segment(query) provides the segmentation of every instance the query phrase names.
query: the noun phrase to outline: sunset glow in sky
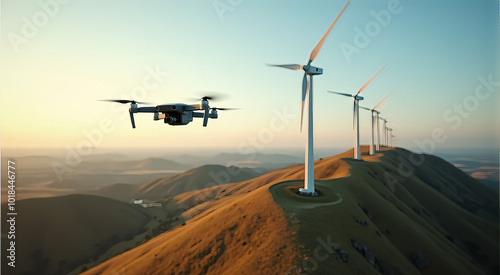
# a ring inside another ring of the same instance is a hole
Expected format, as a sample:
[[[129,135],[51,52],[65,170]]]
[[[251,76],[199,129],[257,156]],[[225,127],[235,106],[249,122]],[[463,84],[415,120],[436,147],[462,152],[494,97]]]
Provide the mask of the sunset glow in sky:
[[[83,140],[99,139],[96,146],[104,148],[119,147],[177,148],[190,146],[240,148],[256,141],[266,147],[303,147],[305,134],[299,132],[302,73],[269,67],[265,64],[306,63],[311,51],[347,1],[340,1],[226,1],[173,1],[1,0],[1,35],[0,130],[2,147],[75,147]],[[390,119],[399,146],[416,149],[423,140],[435,138],[437,146],[497,148],[499,121],[495,110],[499,107],[498,1],[474,0],[455,1],[405,0],[370,1],[354,0],[332,30],[314,64],[324,69],[324,74],[314,79],[315,144],[319,147],[353,147],[352,100],[328,94],[327,90],[354,93],[384,64],[389,64],[363,92],[361,106],[372,107],[389,92],[393,90],[381,115],[392,113]],[[226,98],[211,102],[212,106],[242,108],[237,111],[219,112],[219,119],[208,121],[208,128],[202,128],[202,119],[195,119],[190,125],[173,127],[153,120],[152,114],[136,114],[136,129],[131,128],[128,113],[129,106],[97,101],[101,99],[132,99],[159,104],[180,102],[194,104],[199,102],[188,100],[211,92],[227,94]],[[360,111],[361,144],[368,144],[370,136],[370,112]]]

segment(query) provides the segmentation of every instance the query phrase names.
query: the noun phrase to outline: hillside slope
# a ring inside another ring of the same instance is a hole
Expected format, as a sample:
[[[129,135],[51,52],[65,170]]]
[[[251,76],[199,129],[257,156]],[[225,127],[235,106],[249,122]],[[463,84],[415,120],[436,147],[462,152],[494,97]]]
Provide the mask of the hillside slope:
[[[145,230],[145,224],[151,219],[149,211],[140,207],[102,197],[83,195],[71,195],[69,196],[21,200],[17,202],[16,243],[16,260],[18,264],[15,269],[6,266],[6,261],[2,261],[2,270],[7,274],[65,274],[85,262],[103,253],[108,248],[122,240],[128,239]],[[2,249],[7,249],[5,238],[2,243]],[[1,232],[8,232],[5,226]]]
[[[472,178],[441,159],[433,156],[414,154],[403,149],[384,148],[384,152],[371,156],[366,155],[367,147],[362,147],[363,161],[351,160],[352,150],[337,156],[315,161],[315,176],[320,197],[305,197],[297,195],[296,191],[303,183],[303,166],[297,165],[239,183],[220,185],[197,191],[185,192],[176,197],[179,208],[185,209],[184,215],[190,219],[185,226],[177,227],[90,270],[84,274],[113,274],[117,272],[147,274],[234,274],[238,273],[277,274],[298,274],[302,273],[333,274],[498,274],[498,197]],[[347,253],[347,262],[342,261]]]
[[[481,184],[446,162],[433,156],[423,155],[422,161],[416,165],[410,161],[419,155],[400,149],[394,149],[374,157],[364,156],[362,161],[347,159],[340,160],[350,166],[348,170],[344,168],[334,173],[350,173],[349,177],[341,177],[317,181],[317,189],[324,195],[317,198],[304,198],[293,193],[303,183],[296,181],[290,181],[270,187],[276,201],[289,214],[293,214],[297,222],[301,224],[298,235],[299,242],[304,243],[307,249],[306,254],[313,255],[317,242],[316,238],[320,236],[325,239],[329,237],[349,252],[349,265],[335,261],[319,261],[314,269],[319,274],[326,274],[332,270],[342,274],[370,273],[370,269],[377,269],[385,274],[498,274],[498,217],[498,203],[498,199]],[[375,264],[369,264],[364,255],[353,249],[352,240],[365,245],[376,259]],[[416,253],[422,254],[430,266],[420,269],[415,267],[413,257]],[[331,159],[326,159],[316,165],[319,173],[332,167]],[[314,267],[311,262],[307,262],[308,270]],[[462,208],[453,202],[461,202]],[[491,205],[497,205],[496,211]]]
[[[294,232],[288,228],[286,218],[281,208],[272,201],[272,197],[265,187],[250,193],[239,195],[226,203],[221,203],[192,219],[184,226],[178,227],[161,235],[138,247],[111,259],[84,274],[162,274],[240,274],[245,270],[251,271],[257,274],[277,274],[292,267],[299,256],[299,250],[294,239]]]

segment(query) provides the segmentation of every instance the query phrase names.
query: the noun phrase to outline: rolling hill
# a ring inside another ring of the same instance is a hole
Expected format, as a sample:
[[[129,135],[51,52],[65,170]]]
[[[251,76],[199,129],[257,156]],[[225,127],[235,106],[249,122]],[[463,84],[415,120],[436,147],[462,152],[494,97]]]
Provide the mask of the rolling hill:
[[[304,274],[498,274],[498,195],[452,165],[435,156],[415,154],[401,148],[383,148],[384,152],[371,156],[366,155],[367,147],[363,146],[362,161],[351,160],[352,150],[331,158],[320,159],[314,163],[319,197],[305,197],[297,195],[296,191],[303,183],[303,165],[297,165],[241,182],[214,186],[202,190],[185,192],[175,197],[178,208],[184,211],[184,216],[189,219],[184,226],[176,227],[137,247],[115,257],[89,270],[83,274]]]
[[[18,199],[59,196],[85,192],[103,187],[113,183],[140,184],[162,177],[174,176],[187,170],[193,167],[192,166],[161,158],[148,158],[137,160],[129,160],[124,156],[111,154],[97,155],[99,154],[85,157],[77,166],[66,166],[67,162],[64,158],[60,158],[45,156],[30,156],[10,158],[2,158],[2,188],[5,191],[7,179],[6,175],[7,159],[13,159],[16,163],[16,168],[24,172],[18,175],[23,184],[18,187],[19,195]],[[7,192],[1,192],[4,200]]]
[[[153,218],[157,214],[149,209],[102,197],[85,195],[71,195],[59,197],[28,199],[17,202],[16,243],[16,269],[6,266],[6,261],[2,261],[2,274],[65,274],[82,264],[95,259],[109,248],[122,241],[131,239],[135,236],[147,230],[146,226]],[[7,239],[2,235],[2,250],[7,249]],[[6,223],[2,223],[2,232],[7,232]],[[6,209],[4,204],[1,209]]]
[[[298,157],[293,155],[277,154],[267,154],[257,152],[243,153],[222,153],[212,156],[188,155],[171,155],[165,156],[166,158],[179,160],[183,163],[190,164],[194,166],[201,166],[209,163],[214,165],[233,166],[252,168],[256,168],[277,169],[303,162],[303,157]]]
[[[175,196],[185,192],[198,190],[217,185],[239,182],[259,176],[260,174],[249,168],[240,168],[232,166],[228,167],[217,165],[205,165],[187,171],[172,177],[165,177],[156,179],[143,184],[115,184],[93,191],[92,194],[99,195],[124,201],[128,201],[134,198],[140,198],[152,200],[159,200]]]

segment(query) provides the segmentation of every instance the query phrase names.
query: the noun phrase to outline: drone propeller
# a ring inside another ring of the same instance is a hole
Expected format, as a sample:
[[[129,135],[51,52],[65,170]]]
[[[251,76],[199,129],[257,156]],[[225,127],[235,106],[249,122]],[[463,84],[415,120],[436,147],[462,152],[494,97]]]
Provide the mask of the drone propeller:
[[[214,107],[210,107],[206,106],[208,107],[204,109],[203,123],[203,127],[206,127],[208,122],[208,120],[210,117],[214,118],[210,115],[215,115],[215,118],[217,118],[217,111],[220,110],[224,111],[227,110],[239,110],[239,108],[224,108]],[[209,111],[212,110],[212,112]]]
[[[100,100],[98,101],[113,102],[124,104],[130,103],[135,104],[150,104],[146,102],[138,102],[134,100],[124,100],[121,99],[117,100]]]
[[[121,99],[117,100],[100,100],[98,101],[113,102],[124,104],[130,103],[133,104],[148,104],[150,103],[142,102],[138,102],[134,100],[124,100]],[[131,106],[131,108],[129,108],[129,113],[132,126],[132,128],[136,128],[135,123],[134,117],[134,113],[137,112],[137,106]]]
[[[224,108],[212,107],[209,109],[216,110],[240,110],[240,108]]]
[[[204,95],[200,97],[194,97],[185,99],[191,101],[206,100],[218,100],[222,99],[226,97],[224,94],[215,92],[206,92],[208,95]],[[205,93],[204,91],[203,94],[205,94]],[[200,94],[202,94],[201,92]]]

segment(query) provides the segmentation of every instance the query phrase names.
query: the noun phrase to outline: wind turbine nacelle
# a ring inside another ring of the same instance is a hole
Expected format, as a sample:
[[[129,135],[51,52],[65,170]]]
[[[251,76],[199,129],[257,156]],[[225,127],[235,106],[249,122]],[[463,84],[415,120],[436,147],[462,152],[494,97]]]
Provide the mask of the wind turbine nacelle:
[[[312,66],[304,66],[303,68],[306,73],[310,75],[319,75],[323,74],[323,69],[321,68],[316,67]]]

